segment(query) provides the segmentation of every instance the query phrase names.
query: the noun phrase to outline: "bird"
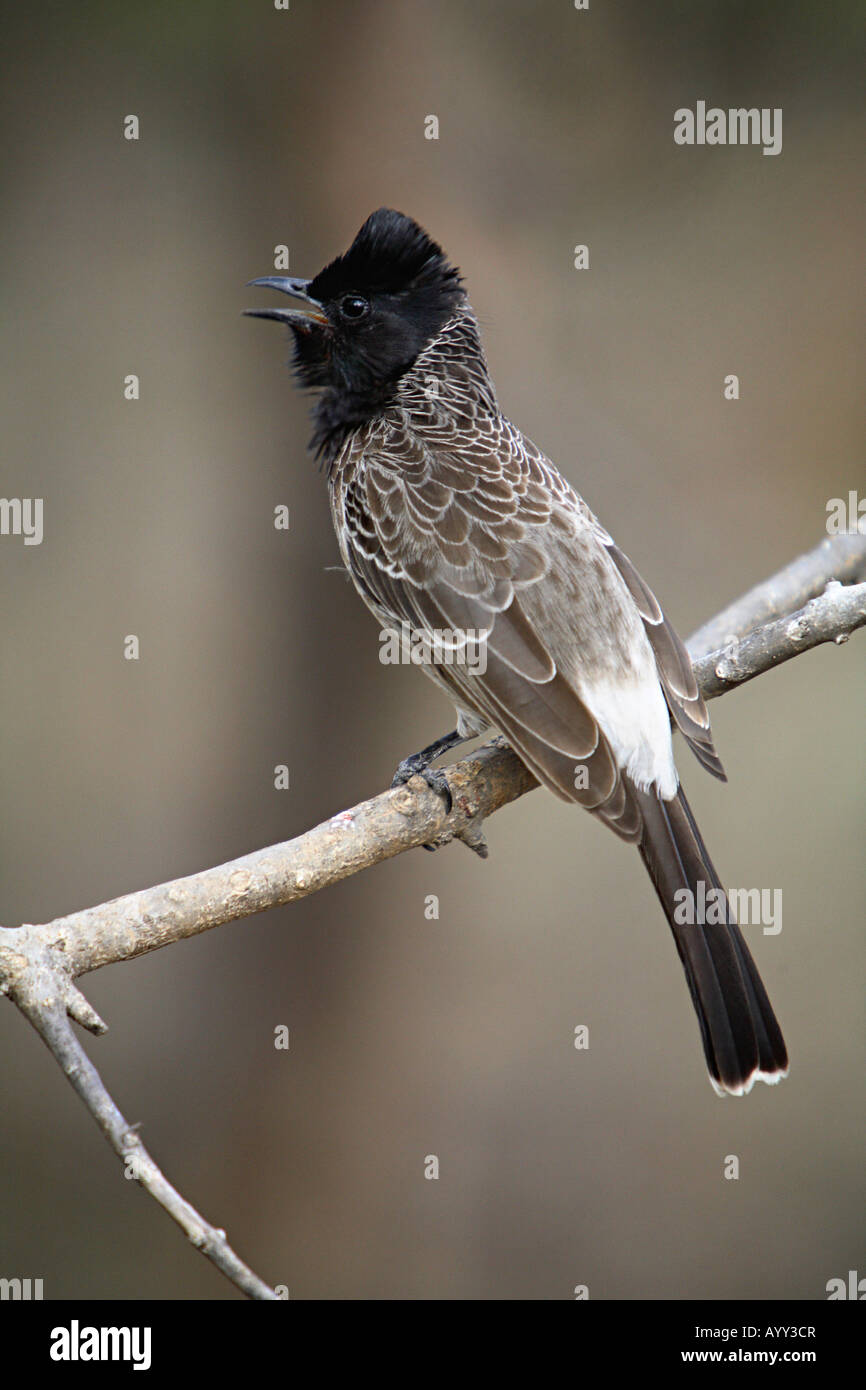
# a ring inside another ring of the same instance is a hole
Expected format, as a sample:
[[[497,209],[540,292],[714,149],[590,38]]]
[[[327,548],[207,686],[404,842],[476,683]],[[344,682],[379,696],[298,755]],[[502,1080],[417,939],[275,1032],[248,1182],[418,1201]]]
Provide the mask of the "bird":
[[[496,730],[539,782],[567,803],[580,804],[638,850],[669,922],[697,1016],[709,1078],[717,1094],[745,1095],[757,1079],[772,1084],[787,1074],[788,1058],[782,1032],[681,786],[672,749],[676,729],[706,770],[726,781],[688,653],[647,584],[568,481],[501,411],[462,274],[419,222],[384,206],[368,216],[349,247],[310,279],[270,274],[247,283],[293,297],[299,307],[267,307],[245,312],[289,326],[296,383],[314,394],[311,449],[327,479],[330,507],[342,560],[362,600],[386,631],[397,628],[427,642],[424,670],[457,708],[456,728],[398,765],[394,786],[421,774],[451,805],[447,774],[431,765],[443,754],[488,730]],[[689,923],[688,903],[705,903],[712,888],[723,907]],[[467,660],[471,634],[485,660]]]

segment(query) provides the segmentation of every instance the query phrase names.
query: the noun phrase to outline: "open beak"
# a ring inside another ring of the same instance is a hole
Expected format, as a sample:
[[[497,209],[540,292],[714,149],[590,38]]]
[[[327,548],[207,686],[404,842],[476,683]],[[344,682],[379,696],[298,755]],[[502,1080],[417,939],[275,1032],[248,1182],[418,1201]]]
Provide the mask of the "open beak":
[[[312,307],[306,310],[271,308],[244,311],[245,315],[267,319],[271,319],[287,324],[291,327],[309,332],[313,324],[327,325],[328,320],[319,303],[309,295],[308,290],[311,281],[291,277],[270,276],[251,280],[248,285],[276,290],[302,300]]]

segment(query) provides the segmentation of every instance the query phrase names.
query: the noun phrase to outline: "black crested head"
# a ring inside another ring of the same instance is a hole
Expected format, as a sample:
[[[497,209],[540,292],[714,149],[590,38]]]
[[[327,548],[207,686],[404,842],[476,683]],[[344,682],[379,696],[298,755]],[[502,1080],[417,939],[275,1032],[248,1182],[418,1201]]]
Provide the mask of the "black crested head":
[[[368,217],[347,252],[336,258],[317,275],[310,285],[310,293],[320,304],[334,301],[351,290],[377,295],[410,298],[417,311],[445,309],[447,313],[453,309],[455,292],[459,294],[460,274],[448,262],[441,248],[417,222],[401,213],[387,208],[381,208]]]
[[[348,250],[330,263],[310,281],[273,277],[251,283],[280,290],[308,302],[310,311],[282,310],[251,311],[256,316],[271,317],[287,323],[295,335],[294,369],[301,385],[324,390],[315,410],[314,448],[331,459],[350,432],[377,414],[388,404],[401,377],[465,300],[459,271],[450,265],[440,246],[410,217],[383,207],[368,217]]]

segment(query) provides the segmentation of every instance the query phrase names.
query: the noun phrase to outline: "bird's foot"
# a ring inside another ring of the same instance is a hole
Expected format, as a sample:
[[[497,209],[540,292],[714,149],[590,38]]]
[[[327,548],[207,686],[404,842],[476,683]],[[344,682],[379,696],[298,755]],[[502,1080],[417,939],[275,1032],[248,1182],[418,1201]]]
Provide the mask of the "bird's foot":
[[[442,797],[445,804],[446,814],[450,814],[453,807],[453,798],[448,780],[444,772],[431,768],[430,764],[439,756],[466,741],[472,735],[462,735],[456,730],[441,738],[420,752],[405,758],[399,765],[392,781],[392,788],[404,785],[415,776],[421,776],[432,790]],[[455,833],[451,831],[443,835],[442,844],[453,838],[458,838],[482,858],[487,858],[488,848],[483,834],[481,817],[473,816],[463,830]],[[422,847],[432,852],[437,848],[437,844],[426,844]]]
[[[392,788],[403,785],[416,775],[421,776],[430,788],[443,797],[447,814],[452,810],[453,802],[450,787],[444,772],[431,768],[423,752],[406,758],[399,764],[391,783]]]

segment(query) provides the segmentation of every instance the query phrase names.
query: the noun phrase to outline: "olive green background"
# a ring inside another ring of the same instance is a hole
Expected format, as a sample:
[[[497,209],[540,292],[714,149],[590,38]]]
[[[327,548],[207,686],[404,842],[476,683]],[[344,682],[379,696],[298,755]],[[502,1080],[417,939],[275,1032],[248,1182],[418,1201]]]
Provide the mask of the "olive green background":
[[[636,562],[684,636],[739,593],[822,539],[828,499],[864,486],[862,439],[862,13],[857,5],[702,3],[458,3],[188,3],[18,6],[4,17],[2,495],[45,498],[44,544],[0,539],[2,612],[0,922],[41,921],[283,841],[385,787],[398,760],[452,726],[452,710],[416,670],[381,667],[375,625],[340,574],[323,481],[305,451],[308,406],[290,384],[284,331],[240,316],[267,299],[244,282],[273,272],[273,247],[288,244],[291,274],[314,274],[382,203],[415,215],[464,269],[504,409],[549,453]],[[783,891],[782,935],[748,934],[790,1045],[791,1078],[740,1101],[713,1095],[674,945],[637,856],[589,817],[538,791],[490,820],[487,864],[455,844],[434,856],[415,851],[308,900],[88,977],[84,987],[112,1031],[85,1044],[118,1103],[173,1180],[261,1275],[301,1298],[567,1298],[584,1282],[593,1298],[824,1298],[826,1280],[863,1267],[863,690],[866,638],[806,655],[711,707],[730,785],[714,784],[679,746],[685,784],[724,880]],[[0,1276],[43,1278],[46,1297],[239,1298],[122,1171],[37,1037],[9,1006],[0,1010]],[[675,147],[672,113],[697,102],[784,108],[784,149]],[[141,400],[123,400],[123,376],[140,375]],[[740,375],[741,400],[723,400],[723,376]],[[271,525],[279,503],[292,509],[288,535]],[[139,635],[141,660],[122,659],[127,633]],[[590,245],[590,270],[572,268],[577,243]],[[291,790],[274,790],[273,768],[288,764]],[[139,115],[140,140],[122,138],[126,114]],[[278,1024],[292,1030],[288,1054],[272,1046]],[[577,1024],[590,1026],[589,1052],[572,1047]],[[440,1160],[439,1181],[423,1178],[426,1154]],[[440,118],[439,141],[423,138],[428,114]],[[439,921],[425,919],[426,895],[439,895]],[[739,1156],[739,1181],[723,1178],[729,1154]]]

